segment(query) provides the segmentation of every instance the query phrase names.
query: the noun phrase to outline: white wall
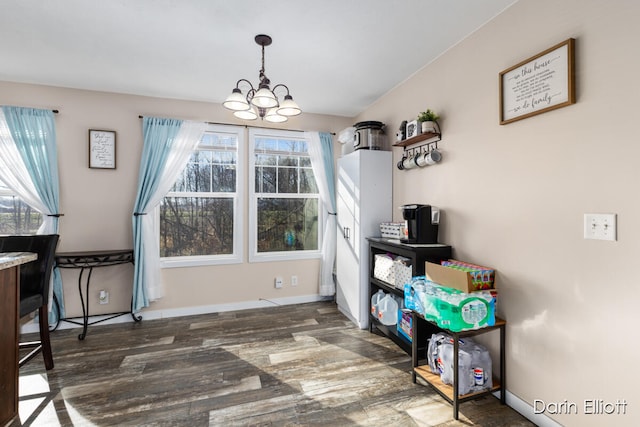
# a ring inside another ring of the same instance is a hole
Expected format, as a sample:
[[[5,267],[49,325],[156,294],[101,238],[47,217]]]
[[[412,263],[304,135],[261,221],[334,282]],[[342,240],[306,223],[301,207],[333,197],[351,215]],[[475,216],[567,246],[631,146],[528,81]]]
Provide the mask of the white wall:
[[[640,349],[634,331],[640,317],[636,306],[640,296],[636,259],[640,251],[640,200],[635,195],[640,176],[637,122],[640,87],[637,76],[640,65],[637,43],[640,38],[640,2],[629,0],[608,1],[584,0],[522,0],[393,90],[360,115],[357,120],[382,120],[394,133],[402,120],[413,119],[419,112],[431,107],[441,114],[443,162],[436,166],[394,173],[394,205],[425,203],[441,207],[444,212],[440,240],[453,246],[456,258],[497,268],[500,313],[507,321],[507,382],[509,392],[531,405],[536,398],[549,403],[576,402],[579,415],[545,414],[566,426],[640,425],[640,377],[635,366]],[[577,104],[503,126],[499,125],[498,73],[570,37],[576,38]],[[618,217],[618,238],[617,242],[583,240],[583,213],[617,213]],[[627,399],[627,415],[585,415],[583,406],[586,399],[601,399],[606,402]],[[402,148],[393,148],[396,163],[402,156]],[[388,51],[387,62],[392,65],[396,58]]]
[[[0,82],[0,104],[57,109],[61,112],[55,116],[59,155],[61,219],[59,251],[72,251],[132,248],[132,215],[137,183],[142,144],[141,115],[241,124],[221,105],[23,84]],[[235,265],[164,269],[163,274],[165,297],[151,305],[148,310],[177,313],[197,311],[197,307],[223,306],[227,307],[244,307],[260,299],[284,299],[289,301],[318,295],[319,260],[261,263],[248,263],[246,241],[244,263]],[[132,266],[126,265],[95,269],[92,278],[90,302],[92,314],[128,309],[131,299]],[[88,169],[88,133],[89,129],[115,130],[117,134],[117,168],[113,170]],[[304,114],[285,123],[291,129],[336,132],[352,124],[351,120],[340,117]],[[81,315],[77,285],[78,270],[63,270],[65,300],[68,316]],[[97,305],[99,288],[110,291],[111,304],[103,306]],[[285,287],[275,290],[273,281],[276,275],[284,276]],[[290,275],[297,275],[299,283],[295,288],[290,285]],[[248,216],[245,212],[245,237],[248,237]],[[258,127],[268,123],[254,122]],[[336,143],[336,154],[341,146]]]

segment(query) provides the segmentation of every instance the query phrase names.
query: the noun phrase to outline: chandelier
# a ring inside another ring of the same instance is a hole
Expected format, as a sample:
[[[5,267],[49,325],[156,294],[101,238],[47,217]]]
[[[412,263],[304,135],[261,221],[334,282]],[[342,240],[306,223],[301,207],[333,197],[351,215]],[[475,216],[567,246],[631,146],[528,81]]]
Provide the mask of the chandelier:
[[[263,34],[255,35],[255,42],[262,47],[262,67],[259,72],[259,77],[260,81],[257,90],[247,79],[241,79],[237,81],[236,86],[229,97],[223,102],[223,106],[228,109],[234,111],[234,116],[246,120],[255,120],[258,116],[262,119],[272,122],[278,123],[287,121],[289,116],[295,116],[300,114],[301,110],[290,94],[287,86],[283,84],[277,84],[270,90],[270,82],[265,73],[264,48],[272,43],[271,37]],[[286,94],[281,102],[275,93],[278,88],[286,89]],[[239,85],[244,82],[249,86],[245,95],[241,90]]]

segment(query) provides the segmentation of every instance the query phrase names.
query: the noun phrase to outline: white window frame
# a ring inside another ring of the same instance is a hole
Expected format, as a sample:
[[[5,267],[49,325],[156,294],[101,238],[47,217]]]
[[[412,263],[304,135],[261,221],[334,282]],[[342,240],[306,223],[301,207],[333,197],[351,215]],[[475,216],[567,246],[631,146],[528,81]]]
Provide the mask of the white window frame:
[[[249,135],[248,152],[249,160],[248,165],[249,169],[248,188],[249,202],[249,262],[265,262],[299,260],[308,259],[316,259],[322,257],[322,251],[323,225],[325,222],[325,211],[320,194],[317,195],[318,201],[318,250],[283,251],[279,252],[257,253],[257,220],[258,216],[257,207],[257,201],[259,193],[255,193],[255,139],[261,137],[281,138],[290,139],[304,140],[311,145],[311,141],[307,140],[302,132],[270,129],[258,128],[249,128]],[[292,197],[309,198],[310,194],[285,195],[285,197]]]
[[[213,265],[236,264],[243,262],[244,246],[243,247],[244,237],[244,213],[246,162],[246,148],[245,128],[240,126],[209,124],[204,132],[231,134],[237,137],[236,191],[234,196],[229,196],[230,193],[208,193],[213,197],[228,197],[234,199],[233,207],[234,209],[233,250],[233,254],[166,257],[160,258],[160,262],[161,268],[173,268],[199,266]],[[155,210],[155,224],[156,234],[159,244],[160,234],[160,206],[158,205]]]

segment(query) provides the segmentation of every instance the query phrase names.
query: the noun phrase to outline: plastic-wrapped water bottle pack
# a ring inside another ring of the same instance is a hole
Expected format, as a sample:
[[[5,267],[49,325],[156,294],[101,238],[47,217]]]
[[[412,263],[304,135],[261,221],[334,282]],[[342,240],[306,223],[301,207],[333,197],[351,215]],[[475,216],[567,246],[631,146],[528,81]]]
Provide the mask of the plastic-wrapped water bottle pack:
[[[491,389],[493,385],[492,378],[492,362],[487,349],[470,338],[459,339],[458,372],[458,390],[460,395]],[[444,384],[453,384],[453,338],[447,334],[442,332],[431,336],[427,349],[427,358],[431,372],[439,375]]]

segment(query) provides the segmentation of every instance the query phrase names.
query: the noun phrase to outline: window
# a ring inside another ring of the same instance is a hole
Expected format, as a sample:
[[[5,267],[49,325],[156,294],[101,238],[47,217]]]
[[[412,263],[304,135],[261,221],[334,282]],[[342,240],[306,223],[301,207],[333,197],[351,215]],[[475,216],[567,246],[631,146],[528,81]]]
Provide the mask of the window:
[[[42,213],[32,208],[0,181],[0,235],[29,234],[36,234],[43,221]]]
[[[268,261],[319,257],[321,253],[321,236],[320,199],[314,176],[308,151],[308,143],[299,132],[251,129],[249,133],[250,137],[250,243],[250,261]]]
[[[159,220],[160,256],[163,267],[178,267],[194,265],[237,263],[242,261],[242,228],[243,208],[242,204],[243,174],[242,162],[244,141],[242,127],[210,125],[187,164],[170,191],[161,202],[158,210]]]

